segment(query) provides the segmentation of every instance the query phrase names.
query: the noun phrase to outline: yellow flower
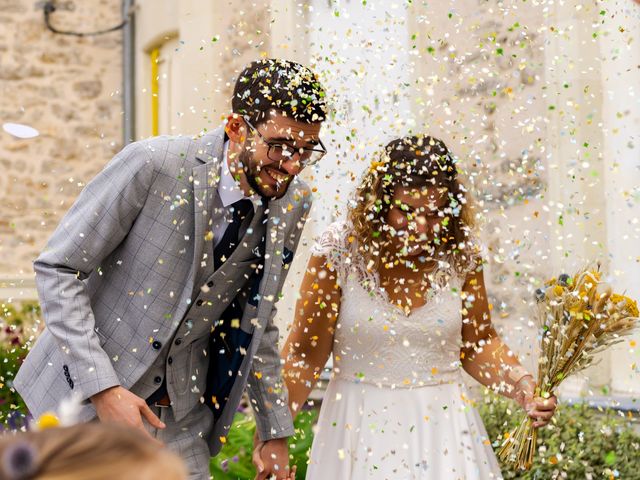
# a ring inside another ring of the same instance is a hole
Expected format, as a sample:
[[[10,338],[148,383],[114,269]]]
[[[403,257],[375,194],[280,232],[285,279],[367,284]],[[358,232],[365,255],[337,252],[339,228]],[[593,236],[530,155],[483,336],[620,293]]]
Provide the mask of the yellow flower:
[[[564,288],[563,287],[559,285],[555,285],[554,288],[554,293],[558,296],[559,296],[563,295],[564,292]]]
[[[59,420],[56,415],[52,412],[45,412],[37,419],[36,424],[39,430],[43,430],[45,429],[58,427],[60,424]]]
[[[636,301],[630,298],[623,295],[615,294],[615,293],[611,295],[610,299],[613,304],[617,306],[618,304],[623,303],[628,310],[629,315],[633,317],[638,317],[639,313],[638,307]]]
[[[378,169],[378,167],[383,166],[384,164],[384,162],[378,161],[372,161],[370,167],[370,171],[374,171]]]

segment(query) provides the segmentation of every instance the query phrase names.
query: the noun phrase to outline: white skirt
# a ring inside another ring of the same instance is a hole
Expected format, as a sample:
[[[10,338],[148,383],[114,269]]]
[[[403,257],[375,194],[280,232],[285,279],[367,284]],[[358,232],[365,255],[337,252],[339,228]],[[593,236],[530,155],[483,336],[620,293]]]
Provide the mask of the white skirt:
[[[413,388],[388,388],[334,378],[330,382],[325,394],[311,451],[306,479],[311,480],[350,480],[370,479],[471,480],[502,479],[499,466],[480,416],[471,403],[466,386],[462,382]]]

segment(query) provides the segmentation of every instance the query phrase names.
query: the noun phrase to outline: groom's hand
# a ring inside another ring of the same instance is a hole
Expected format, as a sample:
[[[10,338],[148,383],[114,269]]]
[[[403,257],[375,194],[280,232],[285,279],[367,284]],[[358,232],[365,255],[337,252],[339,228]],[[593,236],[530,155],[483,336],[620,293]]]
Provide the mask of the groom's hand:
[[[257,435],[254,438],[254,443],[253,462],[257,470],[257,474],[254,480],[263,480],[271,478],[278,480],[295,480],[296,467],[289,469],[289,460],[288,443],[287,438],[275,439],[263,442],[258,440]]]
[[[96,410],[99,419],[103,422],[113,422],[122,423],[138,429],[142,431],[154,441],[159,442],[146,429],[143,422],[143,416],[151,426],[160,429],[164,429],[165,425],[153,412],[149,407],[144,400],[123,387],[119,386],[115,386],[107,389],[92,396],[91,400]]]

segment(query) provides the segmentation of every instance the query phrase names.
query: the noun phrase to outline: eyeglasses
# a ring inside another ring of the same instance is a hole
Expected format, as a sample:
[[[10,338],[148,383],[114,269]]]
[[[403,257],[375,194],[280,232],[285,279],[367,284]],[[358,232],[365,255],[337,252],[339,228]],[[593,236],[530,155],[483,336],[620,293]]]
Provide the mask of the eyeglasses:
[[[274,142],[267,140],[252,124],[247,117],[243,117],[245,122],[251,130],[255,132],[268,147],[267,156],[269,159],[280,164],[288,162],[297,154],[299,155],[298,160],[301,169],[315,164],[328,152],[320,139],[318,139],[320,148],[297,148],[286,143]]]

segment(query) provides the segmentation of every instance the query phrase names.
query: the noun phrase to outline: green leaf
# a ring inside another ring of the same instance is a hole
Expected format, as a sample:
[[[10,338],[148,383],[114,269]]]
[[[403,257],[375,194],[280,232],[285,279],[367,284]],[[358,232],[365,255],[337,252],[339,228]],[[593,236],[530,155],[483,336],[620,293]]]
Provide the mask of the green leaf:
[[[605,463],[610,466],[616,463],[617,457],[614,451],[609,451],[605,456]]]

